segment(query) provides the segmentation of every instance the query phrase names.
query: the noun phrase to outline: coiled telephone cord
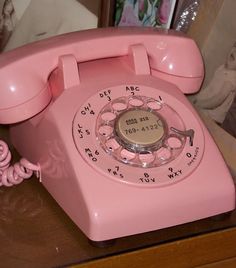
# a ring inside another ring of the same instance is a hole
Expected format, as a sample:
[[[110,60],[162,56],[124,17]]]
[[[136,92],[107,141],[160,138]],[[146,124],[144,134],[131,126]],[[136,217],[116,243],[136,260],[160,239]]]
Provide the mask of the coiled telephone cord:
[[[9,187],[20,183],[25,179],[29,178],[35,173],[37,177],[39,177],[40,171],[40,166],[38,165],[34,165],[24,158],[20,159],[21,160],[13,165],[10,165],[11,157],[11,153],[9,149],[7,144],[4,141],[0,140],[0,186],[5,186]]]

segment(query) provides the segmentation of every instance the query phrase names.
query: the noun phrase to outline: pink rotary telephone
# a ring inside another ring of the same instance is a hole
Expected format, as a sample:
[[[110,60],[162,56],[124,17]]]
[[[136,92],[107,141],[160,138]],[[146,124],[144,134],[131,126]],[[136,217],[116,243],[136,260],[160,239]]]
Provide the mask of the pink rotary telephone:
[[[147,28],[110,28],[91,30],[67,34],[21,47],[0,56],[0,124],[11,124],[10,133],[12,142],[20,154],[30,161],[21,160],[20,164],[9,168],[9,154],[5,153],[5,143],[0,144],[1,160],[1,184],[14,185],[31,175],[33,171],[40,173],[41,182],[58,203],[83,232],[93,241],[102,241],[124,236],[155,230],[201,219],[233,210],[235,206],[235,188],[228,170],[216,146],[198,115],[184,95],[196,92],[202,83],[203,75],[203,65],[199,50],[191,39],[176,33]]]

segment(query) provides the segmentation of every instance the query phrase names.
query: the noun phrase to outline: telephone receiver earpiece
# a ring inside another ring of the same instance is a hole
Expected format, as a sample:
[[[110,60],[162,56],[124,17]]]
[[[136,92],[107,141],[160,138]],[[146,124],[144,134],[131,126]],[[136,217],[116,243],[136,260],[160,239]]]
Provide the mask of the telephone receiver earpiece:
[[[73,55],[77,63],[98,59],[125,56],[129,54],[131,45],[141,44],[145,47],[148,57],[151,74],[152,75],[171,82],[177,85],[184,94],[193,93],[198,91],[203,79],[203,65],[200,53],[194,41],[186,36],[177,33],[173,31],[159,30],[151,28],[137,28],[107,28],[88,30],[66,34],[30,44],[2,54],[0,57],[0,88],[1,92],[0,107],[0,124],[7,124],[25,120],[35,115],[41,111],[50,103],[52,96],[50,88],[48,84],[48,78],[52,71],[56,69],[60,63],[60,56],[65,55]]]

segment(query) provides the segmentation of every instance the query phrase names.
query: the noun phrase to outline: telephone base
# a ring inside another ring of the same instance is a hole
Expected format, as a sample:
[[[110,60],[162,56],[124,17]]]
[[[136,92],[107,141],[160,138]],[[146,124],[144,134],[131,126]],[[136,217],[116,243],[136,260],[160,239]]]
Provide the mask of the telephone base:
[[[95,241],[88,238],[88,243],[93,246],[97,248],[105,248],[109,247],[114,246],[119,238],[115,239],[106,240],[102,241]],[[207,220],[218,222],[221,222],[229,219],[231,216],[233,212],[234,211],[230,211],[221,214],[215,215],[205,219],[200,220],[198,221]]]
[[[46,45],[45,60],[52,59],[51,63],[47,65],[42,56],[42,52],[38,53],[38,60],[44,64],[37,64],[26,61],[25,66],[33,66],[44,72],[43,78],[36,73],[35,77],[40,81],[46,79],[45,83],[53,96],[50,103],[46,102],[44,110],[39,113],[38,109],[34,109],[31,117],[11,127],[12,142],[19,153],[33,163],[38,163],[41,168],[41,181],[47,190],[86,236],[99,246],[108,245],[117,238],[153,231],[203,219],[235,209],[235,189],[232,178],[222,157],[212,138],[196,112],[183,93],[192,93],[204,76],[199,52],[194,48],[191,40],[171,37],[160,35],[160,40],[156,31],[148,38],[146,45],[144,38],[139,35],[135,40],[132,35],[133,30],[127,33],[128,47],[119,35],[115,35],[115,45],[108,43],[111,37],[107,31],[105,41],[96,30],[97,42],[87,42],[86,36],[82,35],[86,40],[75,44],[71,50],[62,48],[53,50],[56,54],[52,57],[52,52]],[[20,88],[28,92],[30,87],[38,93],[37,89],[42,87],[40,83],[31,85],[27,79],[33,71],[26,69],[26,78],[19,71]],[[35,108],[32,95],[26,102]],[[8,103],[9,107],[19,107],[18,103]],[[15,75],[6,70],[11,81]],[[15,88],[10,87],[9,94],[15,94]],[[13,109],[4,109],[4,119],[6,123],[6,111]],[[113,49],[123,48],[118,54]],[[6,80],[3,72],[1,83]],[[91,54],[84,58],[86,50]],[[8,82],[0,87],[7,88]],[[16,65],[16,70],[24,69]],[[70,40],[67,35],[64,42]],[[145,45],[139,45],[142,39]],[[59,42],[53,41],[53,47]],[[25,112],[28,106],[23,105]],[[184,40],[189,46],[183,45]],[[3,102],[5,108],[6,97]]]

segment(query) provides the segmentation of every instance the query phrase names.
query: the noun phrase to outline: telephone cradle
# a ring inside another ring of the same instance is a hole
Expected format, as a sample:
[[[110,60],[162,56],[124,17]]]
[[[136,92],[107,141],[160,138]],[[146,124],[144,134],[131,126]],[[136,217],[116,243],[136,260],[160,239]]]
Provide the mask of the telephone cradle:
[[[17,151],[29,161],[24,160],[10,168],[4,141],[0,145],[0,181],[2,185],[9,186],[17,184],[25,178],[20,173],[40,173],[40,181],[56,201],[88,238],[94,241],[103,241],[160,229],[198,220],[234,210],[235,206],[235,190],[233,180],[221,155],[211,136],[185,95],[198,91],[202,82],[204,74],[201,55],[194,41],[182,34],[170,31],[147,28],[123,28],[94,29],[66,34],[20,47],[0,55],[0,124],[10,124],[10,138]]]

